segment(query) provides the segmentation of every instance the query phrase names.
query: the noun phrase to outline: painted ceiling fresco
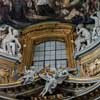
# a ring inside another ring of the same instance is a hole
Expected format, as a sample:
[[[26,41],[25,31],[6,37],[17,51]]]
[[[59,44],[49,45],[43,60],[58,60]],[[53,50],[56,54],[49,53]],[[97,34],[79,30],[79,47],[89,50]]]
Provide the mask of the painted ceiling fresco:
[[[24,27],[33,24],[38,23],[44,21],[58,21],[70,23],[77,25],[78,24],[90,24],[94,23],[94,20],[90,17],[92,16],[90,15],[97,16],[96,12],[100,10],[100,1],[98,0],[0,0],[0,24],[7,24],[16,27],[21,28],[19,27]]]

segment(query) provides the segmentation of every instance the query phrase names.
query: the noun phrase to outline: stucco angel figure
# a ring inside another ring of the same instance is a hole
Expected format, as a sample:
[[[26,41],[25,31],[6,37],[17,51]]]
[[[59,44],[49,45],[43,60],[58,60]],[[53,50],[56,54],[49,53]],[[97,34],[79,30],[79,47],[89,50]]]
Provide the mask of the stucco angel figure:
[[[2,40],[5,36],[5,32],[4,32],[6,29],[6,27],[0,27],[0,40]]]
[[[83,49],[81,49],[83,44],[81,43],[86,43],[86,46],[90,45],[91,41],[91,35],[89,31],[80,24],[76,27],[76,31],[78,36],[76,40],[75,39],[76,50],[79,51]],[[84,47],[85,47],[85,46],[84,45]]]
[[[15,55],[19,54],[21,48],[21,44],[19,42],[17,36],[18,38],[19,32],[17,30],[9,26],[8,27],[8,32],[6,36],[2,41],[2,42],[1,46],[3,50],[7,52],[8,54],[12,55],[16,56]]]
[[[97,33],[98,36],[100,36],[100,11],[95,12],[93,15],[89,16],[93,19],[94,19],[95,22],[94,29]]]
[[[36,72],[33,67],[29,67],[31,68],[28,70],[25,69],[24,76],[22,76],[19,80],[19,82],[20,80],[23,85],[30,84],[34,81],[34,77],[36,73]]]
[[[98,28],[94,27],[92,33],[92,42],[95,41],[98,37],[97,29]]]
[[[58,84],[62,84],[63,81],[67,78],[69,74],[67,70],[62,70],[64,71],[58,71],[54,74],[53,75],[49,75],[47,72],[46,75],[40,74],[39,75],[42,79],[46,80],[46,82],[45,86],[43,90],[40,94],[42,96],[44,96],[48,91],[51,95],[53,92],[52,90],[56,88]]]
[[[5,35],[6,31],[5,33],[6,27],[0,27],[0,47],[1,49],[1,44],[3,39],[5,38],[6,34]],[[0,49],[0,51],[4,51],[2,50]]]
[[[87,43],[87,47],[91,42],[91,33],[87,30],[89,29],[84,28],[86,27],[80,26],[79,29],[79,31],[77,31],[77,34],[82,34],[82,35]]]
[[[75,41],[76,51],[77,52],[81,50],[82,50],[82,42],[84,42],[84,38],[82,38],[80,34],[79,34]]]

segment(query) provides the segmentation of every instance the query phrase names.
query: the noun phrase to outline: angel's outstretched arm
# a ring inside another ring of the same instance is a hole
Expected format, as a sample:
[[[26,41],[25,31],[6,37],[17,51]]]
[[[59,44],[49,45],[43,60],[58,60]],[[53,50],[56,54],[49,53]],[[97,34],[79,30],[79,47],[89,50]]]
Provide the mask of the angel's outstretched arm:
[[[39,77],[47,81],[49,81],[49,76],[47,75],[39,74]]]

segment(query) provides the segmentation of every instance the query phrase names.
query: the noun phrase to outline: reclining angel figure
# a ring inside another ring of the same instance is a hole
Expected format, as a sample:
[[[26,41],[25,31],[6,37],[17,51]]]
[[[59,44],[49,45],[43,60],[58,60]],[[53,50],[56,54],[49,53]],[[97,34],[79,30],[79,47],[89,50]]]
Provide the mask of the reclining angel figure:
[[[65,79],[68,79],[69,75],[68,69],[63,69],[65,70],[59,70],[56,72],[56,76],[57,82],[58,84],[62,84]]]
[[[54,74],[53,75],[49,75],[47,72],[46,75],[40,74],[39,75],[40,77],[46,81],[46,82],[45,86],[43,90],[40,94],[42,96],[44,96],[48,91],[51,95],[53,92],[52,90],[56,88],[58,84],[62,84],[64,80],[68,78],[69,75],[68,70],[61,70],[63,71],[58,71]]]
[[[24,76],[22,76],[19,80],[19,82],[20,80],[23,85],[30,84],[34,81],[34,77],[36,73],[35,69],[34,71],[32,66],[29,70],[25,70]]]

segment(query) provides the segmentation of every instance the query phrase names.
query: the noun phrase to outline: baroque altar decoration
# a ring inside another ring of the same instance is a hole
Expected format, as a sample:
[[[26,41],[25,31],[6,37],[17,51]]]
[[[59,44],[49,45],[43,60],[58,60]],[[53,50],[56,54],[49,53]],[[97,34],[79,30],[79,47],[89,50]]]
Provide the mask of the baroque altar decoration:
[[[98,0],[0,0],[0,100],[86,100],[100,100],[100,1]]]

